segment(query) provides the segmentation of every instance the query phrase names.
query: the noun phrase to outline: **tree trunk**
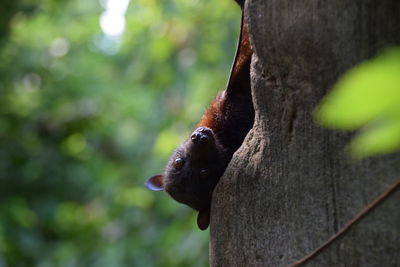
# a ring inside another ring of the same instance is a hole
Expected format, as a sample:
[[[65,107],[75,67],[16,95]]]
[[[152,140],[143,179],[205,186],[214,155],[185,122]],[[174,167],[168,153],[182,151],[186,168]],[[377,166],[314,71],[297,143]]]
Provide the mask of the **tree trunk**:
[[[254,51],[252,66],[252,91],[256,114],[255,123],[240,149],[235,154],[227,170],[214,191],[212,207],[210,253],[210,266],[285,266],[304,256],[319,246],[342,227],[360,210],[384,191],[391,183],[400,178],[400,154],[355,161],[348,158],[344,150],[352,135],[324,129],[313,122],[313,111],[321,99],[343,73],[356,64],[375,55],[384,47],[400,43],[400,0],[330,0],[326,1],[252,0],[246,2],[245,13],[249,23],[250,36]],[[311,261],[309,266],[400,266],[400,192],[398,191],[326,250]]]

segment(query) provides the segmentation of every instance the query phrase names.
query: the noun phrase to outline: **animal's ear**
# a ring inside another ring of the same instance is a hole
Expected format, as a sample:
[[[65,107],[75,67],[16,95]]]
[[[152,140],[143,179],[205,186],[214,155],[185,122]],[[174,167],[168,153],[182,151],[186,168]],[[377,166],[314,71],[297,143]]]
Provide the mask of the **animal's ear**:
[[[208,227],[210,223],[210,211],[208,208],[207,210],[199,211],[198,215],[197,220],[198,227],[202,230],[206,230]]]
[[[150,178],[145,182],[145,186],[149,189],[153,191],[159,191],[164,190],[163,181],[163,175],[155,175]]]

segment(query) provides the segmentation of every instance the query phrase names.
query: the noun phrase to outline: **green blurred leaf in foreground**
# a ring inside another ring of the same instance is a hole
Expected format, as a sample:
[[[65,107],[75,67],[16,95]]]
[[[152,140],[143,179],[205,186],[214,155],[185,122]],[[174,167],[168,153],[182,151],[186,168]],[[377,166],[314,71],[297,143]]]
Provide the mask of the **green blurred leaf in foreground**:
[[[322,102],[317,109],[316,116],[318,122],[327,127],[342,130],[356,130],[361,128],[360,132],[355,138],[351,144],[350,149],[353,156],[359,157],[377,154],[389,153],[394,151],[400,149],[400,48],[390,48],[377,57],[362,63],[347,72],[344,76],[340,78],[329,95]]]

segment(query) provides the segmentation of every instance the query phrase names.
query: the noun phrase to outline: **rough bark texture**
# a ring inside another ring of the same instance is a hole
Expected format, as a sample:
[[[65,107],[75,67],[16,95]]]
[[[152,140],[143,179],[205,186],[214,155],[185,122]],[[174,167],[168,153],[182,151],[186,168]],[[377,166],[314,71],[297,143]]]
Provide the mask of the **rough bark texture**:
[[[210,253],[210,266],[284,266],[304,256],[316,248],[348,222],[357,212],[381,193],[400,176],[400,154],[352,162],[346,155],[344,149],[352,135],[323,129],[313,122],[313,110],[341,74],[356,64],[375,55],[383,47],[400,43],[400,0],[337,0],[319,1],[267,0],[249,0],[245,6],[245,13],[249,21],[251,40],[255,51],[252,64],[252,90],[256,113],[255,125],[248,135],[242,147],[237,151],[224,175],[214,191],[212,207]],[[310,266],[400,266],[400,192],[396,192],[343,237],[309,263]]]

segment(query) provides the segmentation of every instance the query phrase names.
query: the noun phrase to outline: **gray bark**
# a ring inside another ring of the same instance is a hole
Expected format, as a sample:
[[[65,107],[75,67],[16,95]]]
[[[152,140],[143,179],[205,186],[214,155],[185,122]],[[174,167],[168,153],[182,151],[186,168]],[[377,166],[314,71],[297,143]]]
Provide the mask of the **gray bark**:
[[[393,44],[400,44],[400,0],[330,0],[326,1],[252,0],[246,3],[245,14],[249,22],[250,36],[255,52],[252,63],[252,90],[256,114],[255,123],[240,149],[235,154],[227,170],[214,191],[211,216],[210,266],[284,266],[304,256],[319,246],[348,222],[354,215],[400,177],[400,155],[396,154],[357,161],[351,160],[345,152],[345,147],[351,138],[351,134],[324,129],[313,122],[313,110],[341,74],[356,64],[373,56],[384,47]],[[309,263],[310,266],[400,266],[400,192],[396,192],[343,237]]]

